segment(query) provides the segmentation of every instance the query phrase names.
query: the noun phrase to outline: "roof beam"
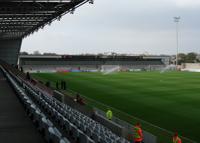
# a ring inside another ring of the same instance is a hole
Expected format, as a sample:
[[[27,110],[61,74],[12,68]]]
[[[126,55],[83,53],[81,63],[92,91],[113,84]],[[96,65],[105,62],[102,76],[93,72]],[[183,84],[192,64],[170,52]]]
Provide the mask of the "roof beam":
[[[90,0],[0,0],[0,39],[5,37],[14,38],[21,36],[21,38],[22,38],[31,34],[35,31],[39,30],[41,28],[57,19],[59,20],[63,15],[75,9]]]

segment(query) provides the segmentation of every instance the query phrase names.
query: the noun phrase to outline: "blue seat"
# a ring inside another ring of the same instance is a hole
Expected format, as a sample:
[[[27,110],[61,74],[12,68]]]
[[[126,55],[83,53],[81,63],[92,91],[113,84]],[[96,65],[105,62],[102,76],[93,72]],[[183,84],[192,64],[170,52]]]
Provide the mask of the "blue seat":
[[[76,142],[79,137],[79,135],[78,128],[72,124],[70,124],[71,128],[71,133],[73,134],[71,134],[74,140],[75,140]]]
[[[47,119],[45,118],[47,117],[42,117],[40,121],[39,122],[39,131],[40,131],[44,134],[42,135],[47,135],[48,131],[49,126],[50,127],[53,127],[53,123]]]
[[[59,143],[62,138],[62,135],[59,130],[55,127],[49,127],[48,129],[49,133],[47,137],[47,139],[48,143],[49,141],[55,143]]]
[[[64,127],[65,130],[67,134],[69,134],[71,130],[72,125],[71,124],[68,120],[65,120]]]
[[[66,138],[65,137],[61,139],[59,143],[70,143],[70,141]]]
[[[86,135],[86,134],[79,130],[79,142],[82,143],[90,143],[88,142],[93,143],[94,143],[94,141]]]
[[[98,133],[97,132],[93,132],[92,135],[92,139],[96,142],[100,142],[100,137]]]

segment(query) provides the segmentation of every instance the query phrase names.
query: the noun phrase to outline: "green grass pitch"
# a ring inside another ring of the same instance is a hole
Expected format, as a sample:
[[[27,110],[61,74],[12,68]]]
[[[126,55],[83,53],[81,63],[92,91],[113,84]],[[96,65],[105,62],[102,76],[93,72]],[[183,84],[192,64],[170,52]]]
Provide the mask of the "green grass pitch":
[[[200,73],[180,72],[167,72],[163,73],[155,72],[131,72],[127,73],[121,72],[123,73],[118,73],[106,75],[99,73],[68,73],[64,74],[58,73],[43,73],[31,74],[36,78],[45,81],[50,81],[55,82],[61,80],[66,80],[68,85],[70,89],[78,92],[88,97],[96,100],[132,115],[140,118],[153,124],[171,131],[179,131],[182,135],[190,138],[199,142],[200,142],[200,77]]]

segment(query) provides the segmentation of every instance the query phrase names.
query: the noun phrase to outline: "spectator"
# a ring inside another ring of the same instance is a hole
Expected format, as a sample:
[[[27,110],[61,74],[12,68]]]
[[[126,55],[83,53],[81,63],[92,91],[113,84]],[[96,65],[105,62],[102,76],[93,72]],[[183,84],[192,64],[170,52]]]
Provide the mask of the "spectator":
[[[45,85],[48,87],[50,87],[50,82],[48,80]]]
[[[23,69],[23,67],[20,67],[20,71],[23,72],[24,72]]]
[[[56,88],[58,91],[59,87],[59,82],[57,80],[56,84]]]
[[[76,95],[76,101],[79,102],[80,98],[80,96],[78,92]]]
[[[66,82],[62,80],[61,83],[61,88],[62,90],[66,90]]]
[[[92,109],[91,113],[91,117],[94,121],[95,120],[96,114],[95,109]]]
[[[18,69],[18,65],[15,65],[15,69]]]
[[[66,90],[66,81],[63,81],[63,90]]]
[[[82,99],[79,93],[77,93],[76,95],[76,99],[75,97],[74,101],[82,105],[84,105],[85,104],[83,98]]]
[[[106,113],[106,116],[108,120],[112,120],[113,113],[112,112],[109,108]]]
[[[182,143],[182,140],[179,138],[178,133],[175,133],[173,137],[173,143]]]
[[[30,74],[28,71],[26,74],[26,79],[29,80],[31,79]]]
[[[137,143],[142,143],[143,139],[143,134],[140,123],[136,123],[136,125],[134,127],[134,142]]]

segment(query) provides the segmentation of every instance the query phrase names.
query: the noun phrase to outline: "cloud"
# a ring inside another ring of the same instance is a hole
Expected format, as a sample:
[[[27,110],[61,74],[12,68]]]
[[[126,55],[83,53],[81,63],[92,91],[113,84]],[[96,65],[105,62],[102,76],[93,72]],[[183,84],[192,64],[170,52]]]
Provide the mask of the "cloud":
[[[177,6],[182,7],[199,7],[200,5],[200,0],[175,0]]]
[[[192,8],[200,5],[200,1],[190,0],[142,0],[138,1],[128,0],[118,0],[118,3],[113,0],[100,0],[95,2],[94,6],[87,4],[77,9],[73,15],[68,14],[62,17],[61,21],[56,21],[51,24],[51,26],[47,26],[43,29],[27,38],[23,42],[22,51],[34,52],[32,51],[37,50],[41,52],[56,52],[62,54],[99,53],[107,52],[130,53],[142,53],[146,52],[154,54],[172,54],[176,53],[175,46],[176,46],[175,35],[175,24],[173,21],[173,16],[181,16],[180,27],[180,33],[181,37],[180,42],[181,47],[180,52],[199,52],[199,48],[200,44],[199,40],[200,34],[200,19],[198,19],[200,11],[200,8]]]

